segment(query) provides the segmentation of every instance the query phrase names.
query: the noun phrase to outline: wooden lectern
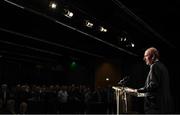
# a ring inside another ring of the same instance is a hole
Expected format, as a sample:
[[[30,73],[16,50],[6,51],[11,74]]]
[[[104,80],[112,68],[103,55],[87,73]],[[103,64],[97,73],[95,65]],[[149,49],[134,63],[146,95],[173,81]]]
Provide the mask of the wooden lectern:
[[[120,111],[120,101],[122,105],[121,110],[122,108],[121,112],[124,113],[128,113],[128,98],[129,94],[131,96],[141,97],[145,97],[147,95],[144,93],[137,93],[135,90],[135,89],[127,87],[121,86],[115,86],[111,87],[115,90],[116,98],[116,103],[117,107],[116,105],[117,109],[116,108],[117,112],[117,115],[119,115]]]

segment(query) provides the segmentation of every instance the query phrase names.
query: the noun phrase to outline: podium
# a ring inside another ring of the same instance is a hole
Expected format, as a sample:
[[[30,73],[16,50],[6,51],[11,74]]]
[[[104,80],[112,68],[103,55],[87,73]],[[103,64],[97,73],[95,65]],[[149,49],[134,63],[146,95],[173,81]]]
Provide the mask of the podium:
[[[116,99],[117,115],[119,115],[120,112],[120,101],[122,106],[121,107],[122,110],[121,111],[123,113],[128,113],[128,96],[144,97],[147,95],[144,93],[139,93],[135,91],[135,89],[127,87],[121,86],[114,86],[112,87],[115,91]]]

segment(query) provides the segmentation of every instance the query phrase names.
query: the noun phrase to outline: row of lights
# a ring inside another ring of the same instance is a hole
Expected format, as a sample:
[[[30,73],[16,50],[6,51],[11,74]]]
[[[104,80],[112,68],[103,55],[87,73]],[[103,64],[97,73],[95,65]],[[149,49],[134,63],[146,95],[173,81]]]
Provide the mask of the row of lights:
[[[67,9],[63,9],[64,11],[64,16],[68,18],[72,18],[74,15],[74,13]],[[89,28],[93,28],[94,24],[89,20],[85,20],[84,25],[85,23],[85,26]],[[51,3],[50,1],[49,7],[52,9],[56,9],[58,5],[56,2],[52,1]],[[128,41],[126,37],[124,36],[125,37],[121,37],[119,41],[122,43],[124,43],[122,42],[127,43]],[[99,26],[99,31],[102,32],[107,32],[107,29],[102,26]],[[135,47],[135,44],[133,42],[131,42],[125,45],[127,46],[125,47],[133,47],[131,48]]]
[[[72,18],[74,14],[73,15],[73,11],[72,13],[71,11],[67,9],[63,9],[64,11],[64,16],[69,17],[67,18]],[[50,8],[55,10],[56,8],[57,10],[58,5],[55,1],[51,1],[49,4],[49,6]]]
[[[68,18],[72,18],[74,15],[74,13],[67,9],[63,9],[64,11],[64,16],[66,16]],[[90,21],[89,20],[85,20],[85,26],[89,28],[93,28],[94,24]],[[59,6],[58,5],[56,2],[52,1],[51,3],[50,1],[49,7],[53,9],[55,9]],[[99,31],[102,32],[107,32],[107,29],[102,26],[99,26]]]
[[[132,42],[128,41],[126,37],[127,37],[126,32],[123,32],[121,37],[116,38],[118,39],[118,43],[123,44],[125,44],[126,47],[133,47],[131,48],[135,47],[135,44]],[[63,9],[64,13],[64,16],[70,18],[72,18],[74,15],[74,13],[67,9]],[[54,10],[58,8],[58,6],[57,2],[53,1],[52,0],[49,4],[49,8],[53,9]],[[90,21],[89,20],[85,20],[85,26],[89,28],[93,28],[94,24]],[[99,31],[102,32],[107,32],[108,30],[102,26],[99,26]],[[10,1],[6,0],[4,1],[8,2]],[[9,2],[12,4],[15,4],[13,3]],[[61,9],[64,7],[60,7]],[[1,55],[0,57],[1,59]]]
[[[126,37],[121,37],[117,39],[120,41],[118,42],[122,43],[126,43],[126,47],[133,47],[131,48],[135,47],[135,44],[132,42],[128,41]]]

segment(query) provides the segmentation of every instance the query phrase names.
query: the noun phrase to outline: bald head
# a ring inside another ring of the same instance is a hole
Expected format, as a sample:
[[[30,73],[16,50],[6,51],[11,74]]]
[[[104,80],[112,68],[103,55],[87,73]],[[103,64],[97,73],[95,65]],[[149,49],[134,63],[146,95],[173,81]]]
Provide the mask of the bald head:
[[[144,59],[147,65],[149,65],[153,64],[155,60],[159,59],[159,52],[155,47],[151,47],[147,49],[144,54]]]

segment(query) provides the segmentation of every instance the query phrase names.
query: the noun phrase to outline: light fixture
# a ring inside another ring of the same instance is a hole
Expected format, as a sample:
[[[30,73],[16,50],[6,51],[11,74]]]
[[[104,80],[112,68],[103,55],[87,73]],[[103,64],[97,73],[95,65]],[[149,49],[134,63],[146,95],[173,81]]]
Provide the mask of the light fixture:
[[[128,47],[134,48],[135,46],[135,44],[134,43],[130,43],[125,46]]]
[[[106,81],[109,81],[109,78],[106,78]]]
[[[131,47],[135,47],[135,44],[133,43],[131,43]]]
[[[49,7],[53,9],[56,9],[57,7],[57,3],[53,1],[52,0],[49,4]]]
[[[93,23],[92,23],[88,20],[86,20],[85,23],[86,26],[92,28],[93,27]]]
[[[100,31],[103,32],[107,32],[107,29],[101,26],[100,27]]]
[[[124,40],[124,42],[127,41],[126,37],[121,37],[120,40],[121,41],[123,42]]]
[[[68,10],[69,9],[64,9],[64,15],[69,18],[72,18],[74,14],[72,14],[74,13]]]

